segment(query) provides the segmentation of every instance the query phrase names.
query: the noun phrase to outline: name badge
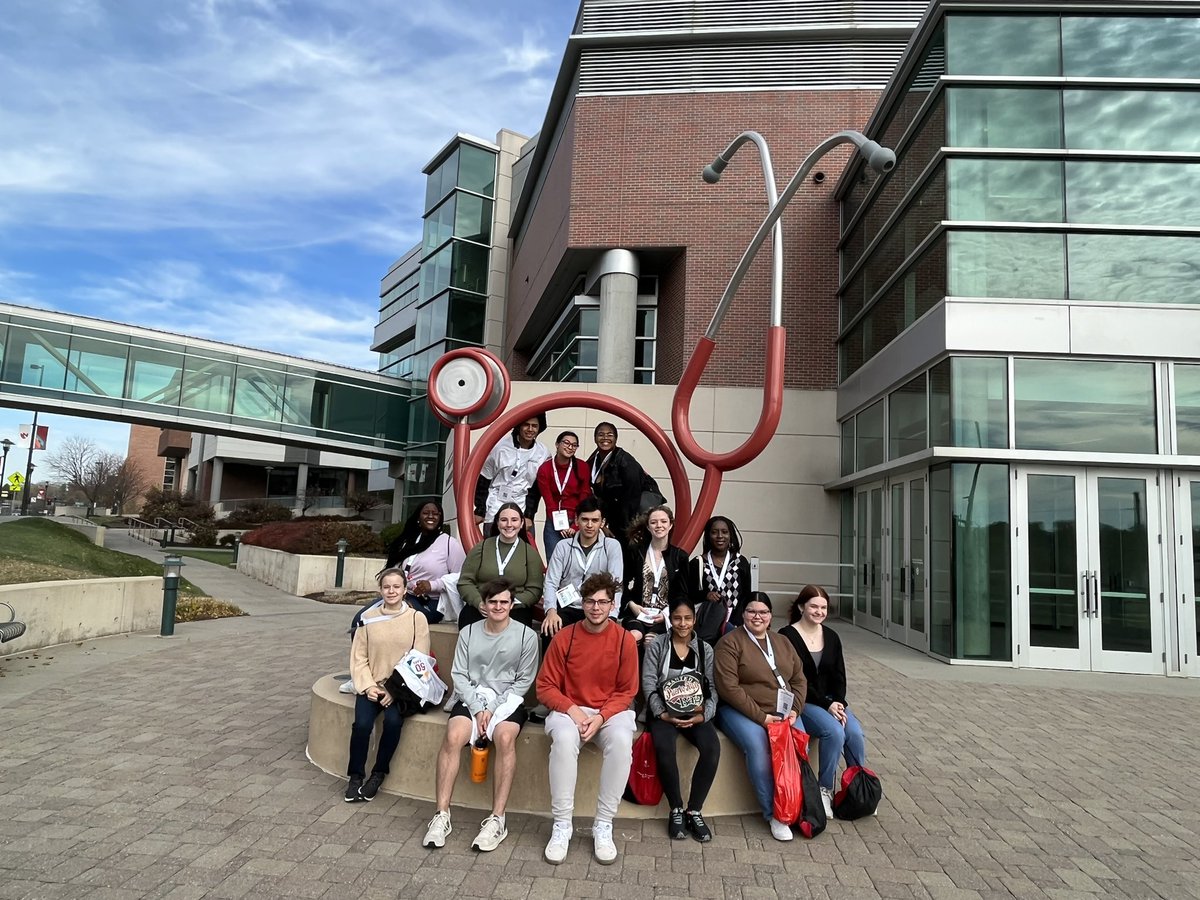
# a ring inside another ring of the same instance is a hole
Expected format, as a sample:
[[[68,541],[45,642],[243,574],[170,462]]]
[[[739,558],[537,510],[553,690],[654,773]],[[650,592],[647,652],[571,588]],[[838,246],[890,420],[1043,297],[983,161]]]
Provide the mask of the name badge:
[[[567,584],[560,586],[557,592],[557,605],[559,609],[563,608],[577,606],[581,605],[581,595],[579,590],[572,584]]]
[[[790,713],[793,707],[795,699],[792,692],[781,689],[777,690],[777,714],[785,719]]]
[[[552,513],[552,525],[553,529],[560,532],[568,529],[570,525],[567,512],[564,510],[557,510]]]
[[[658,612],[650,610],[645,610],[636,618],[640,621],[646,624],[655,624],[658,618]]]

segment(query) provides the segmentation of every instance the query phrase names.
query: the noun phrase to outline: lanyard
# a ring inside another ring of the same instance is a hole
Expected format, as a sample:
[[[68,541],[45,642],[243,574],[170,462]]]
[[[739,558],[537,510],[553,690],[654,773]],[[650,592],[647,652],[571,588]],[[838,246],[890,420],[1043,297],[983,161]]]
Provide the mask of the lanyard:
[[[586,579],[592,565],[593,561],[599,557],[599,553],[596,552],[600,547],[603,538],[598,537],[595,543],[585,552],[577,539],[571,543],[580,556],[582,571],[582,577]]]
[[[369,617],[364,614],[360,621],[363,626],[391,620],[398,618],[409,607],[405,601],[401,601],[396,613],[392,615],[387,615],[381,614]],[[367,612],[383,607],[383,600],[369,608]]]
[[[711,553],[706,554],[708,568],[715,580],[716,586],[719,592],[724,584],[730,565],[733,560],[733,552],[727,551],[723,565],[720,570],[719,575],[713,561]]]
[[[502,576],[507,566],[514,554],[520,541],[519,537],[512,545],[506,556],[501,560],[499,547],[501,542],[497,537],[495,547],[495,551],[498,574]]]
[[[654,550],[651,546],[647,551],[646,560],[650,567],[654,582],[654,591],[657,593],[663,572],[665,571],[665,553],[661,555],[657,568],[654,563]]]
[[[555,483],[558,490],[558,501],[562,499],[565,489],[571,478],[573,467],[572,463],[568,462],[566,478],[560,481],[558,475],[557,463],[551,459],[551,468]]]
[[[610,462],[615,452],[615,447],[614,450],[609,451],[608,454],[602,457],[598,453],[595,458],[595,462],[591,474],[591,480],[594,484],[603,481],[603,473]]]
[[[765,639],[768,647],[764,649],[755,636],[746,629],[747,634],[755,645],[765,657],[774,675],[782,689],[788,690],[788,685],[776,665],[774,651],[770,639],[769,632]]]

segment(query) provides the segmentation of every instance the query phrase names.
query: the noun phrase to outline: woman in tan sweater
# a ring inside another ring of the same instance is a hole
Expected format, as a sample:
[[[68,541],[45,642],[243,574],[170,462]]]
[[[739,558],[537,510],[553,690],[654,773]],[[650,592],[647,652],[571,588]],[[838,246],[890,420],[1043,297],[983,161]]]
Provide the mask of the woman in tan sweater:
[[[404,717],[383,684],[399,661],[413,648],[428,655],[430,648],[428,621],[406,602],[406,581],[404,571],[390,567],[379,574],[381,599],[362,613],[361,624],[354,634],[351,647],[350,666],[355,692],[355,719],[350,737],[348,773],[349,780],[345,795],[346,802],[368,801],[373,799],[390,770],[390,762],[399,742]],[[383,727],[371,777],[364,781],[370,739],[379,713],[383,713]]]
[[[771,754],[766,726],[785,718],[799,731],[805,730],[798,717],[806,696],[807,687],[802,664],[791,644],[784,638],[770,631],[772,609],[769,597],[763,592],[753,592],[743,610],[743,624],[728,633],[717,642],[714,655],[715,684],[720,700],[716,715],[716,724],[745,754],[748,774],[773,837],[780,841],[791,841],[793,836],[790,826],[773,818],[774,785]]]

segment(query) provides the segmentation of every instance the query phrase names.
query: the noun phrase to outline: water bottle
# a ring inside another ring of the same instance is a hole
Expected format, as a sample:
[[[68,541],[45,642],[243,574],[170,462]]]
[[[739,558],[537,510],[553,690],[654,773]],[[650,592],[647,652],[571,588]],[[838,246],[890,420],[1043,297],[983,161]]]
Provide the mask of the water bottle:
[[[470,776],[473,783],[483,783],[487,777],[490,743],[486,736],[480,736],[471,746],[471,765]]]

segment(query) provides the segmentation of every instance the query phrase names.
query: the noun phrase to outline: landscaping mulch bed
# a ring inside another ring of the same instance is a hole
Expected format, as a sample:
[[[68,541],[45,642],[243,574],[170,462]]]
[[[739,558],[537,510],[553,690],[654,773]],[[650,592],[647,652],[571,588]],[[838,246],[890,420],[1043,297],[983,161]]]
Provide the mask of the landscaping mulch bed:
[[[330,604],[341,605],[363,605],[369,601],[377,598],[379,594],[375,591],[363,591],[333,590],[303,595],[308,599]]]

